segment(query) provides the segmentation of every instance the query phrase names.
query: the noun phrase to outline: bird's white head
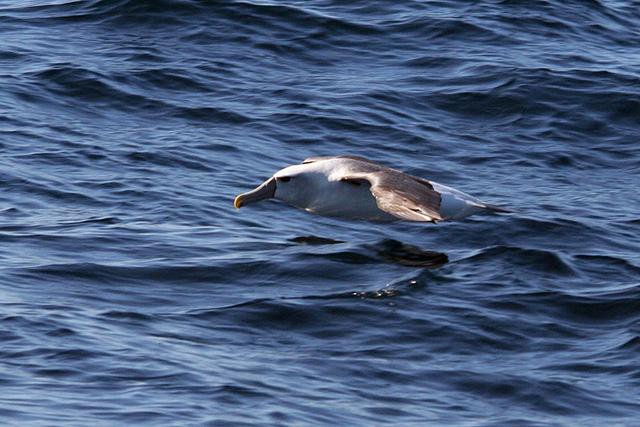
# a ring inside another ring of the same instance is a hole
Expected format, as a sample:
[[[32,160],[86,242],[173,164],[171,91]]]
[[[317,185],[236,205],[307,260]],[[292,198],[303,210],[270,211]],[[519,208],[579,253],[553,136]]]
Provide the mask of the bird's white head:
[[[307,206],[313,194],[314,184],[321,180],[326,181],[327,177],[312,164],[301,164],[287,167],[277,172],[270,178],[258,187],[252,191],[238,195],[234,201],[234,206],[237,208],[266,199],[273,198],[280,199],[294,206],[303,207]]]

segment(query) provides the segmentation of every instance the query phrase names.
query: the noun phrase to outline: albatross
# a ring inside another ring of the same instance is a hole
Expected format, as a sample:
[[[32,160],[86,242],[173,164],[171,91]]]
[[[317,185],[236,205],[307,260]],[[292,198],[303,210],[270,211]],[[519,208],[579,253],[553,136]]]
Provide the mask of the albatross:
[[[393,169],[362,157],[342,155],[338,156],[306,158],[301,164],[289,166],[277,172],[262,184],[253,190],[235,197],[234,206],[238,208],[266,199],[275,198],[315,214],[352,219],[376,221],[386,221],[403,220],[435,223],[440,221],[460,219],[479,212],[489,212],[508,213],[513,211],[501,207],[489,204],[456,189]]]

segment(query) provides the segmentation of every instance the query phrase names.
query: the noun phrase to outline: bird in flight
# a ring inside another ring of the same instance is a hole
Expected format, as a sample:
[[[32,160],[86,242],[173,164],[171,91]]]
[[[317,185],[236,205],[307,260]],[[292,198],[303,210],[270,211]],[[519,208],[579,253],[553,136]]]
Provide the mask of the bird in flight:
[[[505,208],[489,204],[453,188],[399,171],[361,157],[353,156],[331,156],[329,157],[312,157],[305,160],[300,164],[287,167],[277,172],[270,178],[252,191],[238,195],[234,200],[234,206],[238,208],[266,199],[274,198],[316,214],[343,218],[376,221],[404,220],[435,223],[440,221],[460,219],[479,212],[491,212],[506,213],[513,212]]]

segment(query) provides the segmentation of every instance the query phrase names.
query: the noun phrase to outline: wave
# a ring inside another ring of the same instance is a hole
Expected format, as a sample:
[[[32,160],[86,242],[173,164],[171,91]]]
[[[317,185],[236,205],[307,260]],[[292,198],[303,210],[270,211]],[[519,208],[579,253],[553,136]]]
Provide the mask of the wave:
[[[499,0],[491,2],[277,1],[28,0],[0,5],[0,155],[0,317],[0,362],[13,367],[0,375],[7,399],[0,403],[0,413],[15,425],[42,418],[56,425],[97,423],[166,425],[191,423],[372,424],[388,418],[399,424],[468,425],[483,419],[487,425],[541,425],[545,417],[559,424],[579,424],[587,415],[594,423],[636,425],[640,410],[630,387],[640,379],[637,363],[640,284],[637,133],[640,79],[634,54],[640,10],[633,3]],[[282,167],[310,156],[355,153],[516,209],[510,216],[476,216],[460,222],[379,224],[320,217],[272,201],[236,211],[232,197]]]

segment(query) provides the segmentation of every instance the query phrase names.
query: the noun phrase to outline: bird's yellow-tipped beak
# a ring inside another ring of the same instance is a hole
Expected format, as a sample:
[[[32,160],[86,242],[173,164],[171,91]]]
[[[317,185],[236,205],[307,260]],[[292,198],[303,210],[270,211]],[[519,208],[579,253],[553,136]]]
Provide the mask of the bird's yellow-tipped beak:
[[[234,207],[238,209],[242,206],[242,200],[241,196],[236,196],[234,200]]]
[[[234,202],[234,207],[239,209],[242,206],[257,202],[261,200],[268,199],[274,197],[276,189],[276,181],[273,177],[268,180],[255,189],[249,192],[241,194],[235,197]]]

